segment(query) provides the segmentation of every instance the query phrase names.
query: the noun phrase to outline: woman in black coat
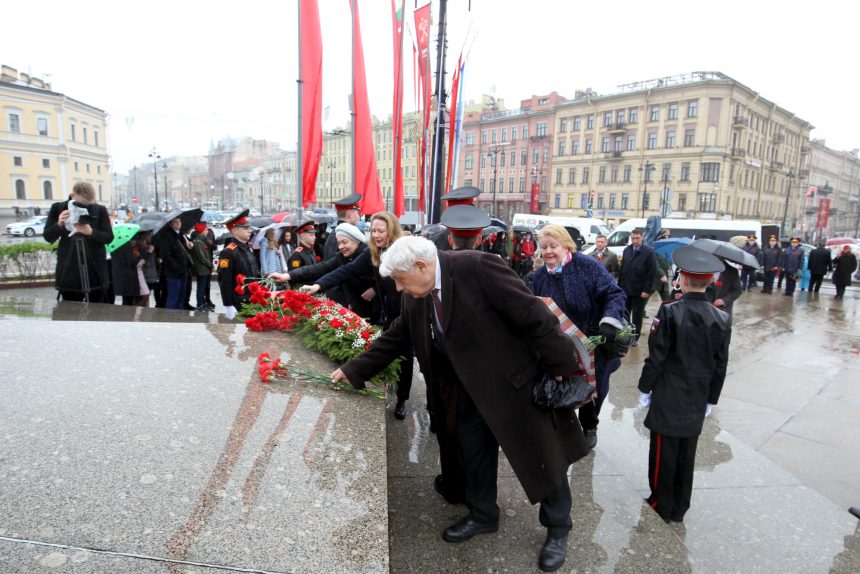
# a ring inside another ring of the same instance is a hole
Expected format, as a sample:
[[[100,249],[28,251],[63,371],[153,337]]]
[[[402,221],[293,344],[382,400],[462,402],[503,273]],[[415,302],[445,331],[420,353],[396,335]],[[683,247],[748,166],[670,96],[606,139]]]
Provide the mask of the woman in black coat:
[[[145,240],[145,233],[138,233],[131,241],[121,246],[112,253],[112,272],[114,294],[122,297],[122,304],[128,306],[148,306],[150,291],[144,273],[147,250],[152,250]]]
[[[851,285],[852,281],[852,273],[856,270],[858,265],[856,256],[852,253],[850,245],[843,245],[842,250],[834,261],[834,270],[832,280],[836,288],[836,299],[843,299],[846,287]]]

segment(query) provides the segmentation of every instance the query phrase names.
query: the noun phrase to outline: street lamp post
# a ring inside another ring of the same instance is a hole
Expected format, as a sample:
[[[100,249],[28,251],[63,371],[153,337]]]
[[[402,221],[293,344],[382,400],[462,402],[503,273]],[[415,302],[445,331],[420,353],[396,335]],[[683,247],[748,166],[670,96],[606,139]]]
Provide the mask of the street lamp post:
[[[493,217],[498,217],[497,197],[498,183],[497,179],[498,161],[498,154],[502,146],[508,145],[511,142],[499,142],[488,152],[488,156],[492,155],[493,169]]]
[[[151,151],[148,155],[148,157],[153,159],[154,186],[155,188],[155,207],[156,213],[160,211],[158,191],[157,178],[157,161],[161,159],[161,157],[154,146]]]
[[[165,160],[162,166],[164,173],[164,189],[165,207],[168,208],[170,207],[169,204],[170,199],[169,194],[169,188],[168,184],[167,171],[168,166]]]
[[[787,180],[788,178],[788,183],[784,205],[784,211],[782,220],[781,231],[782,235],[788,235],[786,227],[787,216],[787,212],[789,204],[790,195],[793,182],[796,176],[790,168],[786,176]]]
[[[642,212],[642,218],[646,217],[645,216],[645,200],[647,196],[647,184],[650,178],[650,171],[654,169],[654,165],[647,161],[644,165],[644,183],[643,194],[641,202]],[[642,172],[643,170],[643,166],[640,166],[639,171]]]

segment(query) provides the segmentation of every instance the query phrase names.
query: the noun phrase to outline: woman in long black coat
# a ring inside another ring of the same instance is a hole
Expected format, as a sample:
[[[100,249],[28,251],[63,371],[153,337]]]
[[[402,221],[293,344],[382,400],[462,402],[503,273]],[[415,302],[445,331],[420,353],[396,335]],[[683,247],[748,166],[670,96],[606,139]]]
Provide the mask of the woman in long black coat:
[[[832,280],[836,288],[836,299],[843,299],[846,287],[851,285],[852,281],[852,273],[856,270],[858,265],[856,256],[852,253],[850,245],[844,245],[841,252],[834,261],[834,270]]]
[[[153,250],[144,239],[144,233],[138,233],[131,241],[121,246],[112,253],[112,266],[111,264],[114,294],[122,297],[122,304],[128,306],[148,306],[150,291],[144,274],[145,258],[148,250]]]

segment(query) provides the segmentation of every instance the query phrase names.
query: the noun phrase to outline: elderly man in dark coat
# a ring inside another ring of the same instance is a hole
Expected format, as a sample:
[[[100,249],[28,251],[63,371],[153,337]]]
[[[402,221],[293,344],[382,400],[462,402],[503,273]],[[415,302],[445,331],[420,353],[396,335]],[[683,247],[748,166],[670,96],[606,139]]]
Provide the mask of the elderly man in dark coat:
[[[717,274],[713,282],[707,287],[705,292],[708,300],[718,308],[723,310],[731,315],[734,303],[744,292],[737,268],[731,264],[726,263],[724,259],[717,257],[723,262],[725,269]]]
[[[825,247],[824,241],[821,241],[816,248],[809,253],[808,266],[811,277],[809,288],[810,292],[818,293],[825,276],[833,267],[831,251]]]
[[[577,370],[574,347],[546,305],[528,292],[523,283],[497,256],[475,251],[438,252],[432,243],[421,237],[404,237],[395,242],[382,258],[380,274],[392,277],[404,294],[401,315],[369,350],[331,374],[334,381],[347,379],[358,387],[398,356],[405,341],[411,341],[423,373],[429,374],[435,385],[437,372],[444,372],[457,408],[446,410],[456,415],[457,437],[462,450],[467,482],[465,496],[470,515],[445,530],[442,537],[448,542],[462,542],[478,534],[495,532],[498,527],[499,511],[496,486],[499,445],[505,453],[531,503],[541,502],[540,521],[549,531],[540,555],[539,566],[547,572],[561,567],[565,559],[568,533],[571,527],[571,495],[566,473],[570,464],[588,453],[584,436],[573,409],[545,410],[536,406],[532,398],[534,385],[545,372],[558,378]]]
[[[643,243],[642,229],[634,229],[630,234],[631,244],[626,247],[622,256],[619,285],[627,296],[627,310],[631,315],[631,322],[634,326],[637,337],[633,344],[635,347],[638,343],[638,337],[641,333],[641,329],[645,305],[653,290],[653,283],[657,271],[656,258],[652,249]]]

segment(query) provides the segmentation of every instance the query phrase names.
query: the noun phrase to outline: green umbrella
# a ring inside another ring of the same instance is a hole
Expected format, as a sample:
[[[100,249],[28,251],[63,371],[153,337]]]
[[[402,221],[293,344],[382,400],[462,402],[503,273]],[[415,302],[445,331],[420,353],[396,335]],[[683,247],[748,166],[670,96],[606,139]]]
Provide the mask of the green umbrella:
[[[113,227],[114,240],[107,246],[107,251],[112,253],[117,249],[131,240],[140,230],[140,225],[131,223],[124,224],[120,224]]]

